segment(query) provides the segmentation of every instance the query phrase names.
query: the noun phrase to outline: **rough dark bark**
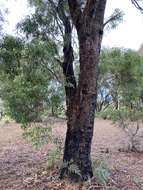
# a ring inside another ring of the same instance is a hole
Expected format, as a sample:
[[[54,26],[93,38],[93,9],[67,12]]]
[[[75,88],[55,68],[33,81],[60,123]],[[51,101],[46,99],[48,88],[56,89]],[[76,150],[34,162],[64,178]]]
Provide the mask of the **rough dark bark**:
[[[71,161],[72,158],[73,157],[69,156],[73,154],[71,153],[74,149],[76,140],[74,138],[78,135],[77,134],[76,131],[73,132],[71,129],[73,125],[73,111],[75,107],[75,98],[77,90],[77,86],[76,81],[74,74],[73,63],[74,59],[74,55],[72,45],[72,31],[71,20],[68,15],[66,15],[64,7],[65,7],[66,0],[59,0],[58,5],[57,7],[53,1],[54,0],[49,0],[49,1],[53,6],[56,11],[56,13],[60,19],[62,21],[64,30],[63,35],[63,41],[64,45],[63,50],[64,59],[63,63],[60,63],[61,67],[62,65],[63,72],[65,79],[65,87],[66,99],[67,113],[66,111],[67,119],[67,132],[65,142],[64,152],[64,156],[63,161]],[[62,178],[66,170],[63,169],[61,172],[61,176],[60,177]],[[74,132],[75,134],[76,132],[76,136],[75,136]]]
[[[66,111],[67,119],[67,130],[64,149],[64,154],[63,161],[64,161],[68,162],[72,160],[73,151],[75,152],[75,144],[77,140],[74,138],[78,137],[78,135],[74,127],[74,131],[72,130],[73,124],[73,116],[75,116],[74,112],[75,106],[75,98],[77,90],[77,86],[75,77],[74,72],[73,66],[74,56],[72,45],[72,29],[70,17],[66,16],[64,9],[64,3],[66,3],[62,0],[59,0],[58,9],[57,8],[58,14],[59,16],[62,22],[63,22],[64,30],[63,40],[64,44],[63,50],[64,60],[62,64],[63,72],[65,79],[66,82],[65,87],[66,99],[67,113]],[[62,169],[60,177],[62,178],[64,174],[66,171],[66,169]]]
[[[87,1],[87,3],[83,12],[79,9],[78,4],[76,0],[68,0],[72,19],[76,27],[79,41],[80,59],[80,72],[78,86],[74,94],[74,98],[72,95],[72,100],[70,106],[68,109],[69,113],[68,118],[68,127],[66,136],[64,152],[64,156],[63,160],[66,162],[74,161],[72,162],[77,165],[81,173],[82,179],[85,180],[93,176],[91,160],[90,151],[91,153],[91,145],[93,133],[94,125],[94,118],[96,105],[97,85],[97,72],[100,50],[101,43],[103,31],[104,9],[105,11],[106,0],[99,1],[91,0]],[[63,170],[62,174],[65,172]]]
[[[68,107],[69,107],[76,92],[76,78],[75,80],[73,65],[74,57],[72,45],[72,29],[71,22],[69,16],[67,16],[64,8],[65,6],[65,1],[63,0],[59,0],[59,1],[57,9],[58,15],[61,20],[63,24],[64,30],[63,40],[64,44],[63,50],[64,60],[62,65],[61,65],[63,69],[63,73],[65,77],[66,82],[65,86],[66,96],[67,110],[69,110]]]

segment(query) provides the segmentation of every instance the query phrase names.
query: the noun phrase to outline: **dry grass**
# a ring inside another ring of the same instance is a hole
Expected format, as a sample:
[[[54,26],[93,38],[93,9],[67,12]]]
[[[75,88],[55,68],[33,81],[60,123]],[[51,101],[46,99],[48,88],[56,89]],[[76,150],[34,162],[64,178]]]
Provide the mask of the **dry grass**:
[[[0,126],[0,190],[22,190],[26,189],[33,190],[72,190],[84,190],[88,189],[92,190],[97,189],[105,189],[100,187],[96,184],[96,180],[93,180],[90,187],[82,184],[76,184],[72,183],[68,180],[61,181],[57,179],[58,174],[57,171],[47,171],[46,158],[47,153],[48,155],[49,146],[44,146],[41,150],[36,150],[22,138],[22,131],[18,125],[13,123],[11,124],[7,124]],[[127,146],[128,142],[128,139],[125,133],[120,129],[114,126],[111,121],[97,119],[95,123],[95,128],[92,149],[92,155],[93,159],[101,159],[106,161],[107,165],[111,168],[112,172],[111,180],[114,187],[106,187],[106,189],[130,190],[143,190],[143,154],[120,152],[118,150],[119,148]],[[56,121],[51,124],[54,125],[54,133],[62,135],[64,138],[66,129],[66,125],[65,121],[61,120]],[[51,180],[51,176],[53,177]]]

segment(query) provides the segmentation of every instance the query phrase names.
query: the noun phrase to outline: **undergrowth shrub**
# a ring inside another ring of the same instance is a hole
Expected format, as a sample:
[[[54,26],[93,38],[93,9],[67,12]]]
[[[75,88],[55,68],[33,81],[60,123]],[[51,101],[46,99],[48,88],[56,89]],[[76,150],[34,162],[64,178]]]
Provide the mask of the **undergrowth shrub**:
[[[116,122],[119,127],[124,130],[125,133],[127,134],[128,138],[129,139],[127,148],[124,149],[124,148],[119,149],[119,151],[130,151],[139,152],[143,150],[141,147],[142,141],[142,135],[140,130],[143,122],[142,120],[143,116],[143,111],[142,107],[138,106],[131,109],[126,110],[126,112],[124,112],[121,110],[119,110],[118,115],[118,120]]]
[[[118,150],[120,151],[133,151],[137,152],[142,150],[136,145],[143,143],[142,142],[142,140],[138,138],[140,134],[138,134],[142,131],[140,131],[143,121],[143,108],[141,103],[137,103],[136,105],[135,103],[131,106],[123,106],[118,109],[114,109],[111,107],[109,107],[105,110],[98,113],[98,117],[105,119],[109,119],[111,120],[127,134],[128,138],[127,144],[126,144],[128,148],[122,148]],[[138,149],[140,150],[137,150]]]
[[[118,110],[113,108],[114,107],[108,107],[108,108],[102,111],[97,113],[97,117],[104,119],[108,119],[113,121],[115,124],[118,120],[119,122],[120,117],[127,117],[128,115],[129,114],[127,109],[126,108],[122,108]]]
[[[48,151],[47,160],[47,167],[48,169],[52,169],[58,167],[60,167],[62,153],[63,151],[63,141],[62,137],[57,137],[53,135],[52,130],[52,126],[47,124],[44,125],[39,123],[32,123],[24,129],[24,133],[23,134],[24,138],[30,142],[34,147],[39,149],[40,148],[44,145],[47,144],[51,144],[52,149]]]
[[[97,117],[104,119],[110,119],[113,111],[112,108],[108,107],[108,108],[102,111],[98,112],[97,112],[96,116],[97,114]]]
[[[47,157],[47,163],[48,169],[52,169],[56,167],[59,167],[60,169],[61,162],[61,158],[63,150],[63,139],[60,137],[53,137],[52,143],[56,146],[52,147],[54,148],[50,150]]]
[[[98,182],[105,186],[107,185],[110,174],[110,171],[106,163],[105,162],[105,161],[97,159],[98,160],[93,160],[92,165],[93,169],[93,173],[94,175],[97,179],[98,180],[100,181]]]
[[[10,122],[14,122],[13,121],[9,116],[5,115],[0,119],[0,123],[7,124],[12,123]]]
[[[52,136],[52,130],[51,126],[43,126],[42,124],[38,123],[35,123],[31,124],[27,127],[25,129],[23,134],[24,138],[30,142],[34,147],[39,148],[43,145],[48,143],[51,142]]]
[[[63,162],[61,165],[61,168],[60,166],[61,171],[66,171],[67,175],[72,177],[77,176],[82,179],[81,171],[80,171],[79,167],[75,164],[73,160],[71,160],[67,162]]]

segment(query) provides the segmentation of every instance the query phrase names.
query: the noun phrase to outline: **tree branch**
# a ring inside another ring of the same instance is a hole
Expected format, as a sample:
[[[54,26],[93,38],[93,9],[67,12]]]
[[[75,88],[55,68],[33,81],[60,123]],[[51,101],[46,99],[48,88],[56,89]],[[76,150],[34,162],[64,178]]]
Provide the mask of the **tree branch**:
[[[120,10],[119,9],[115,9],[114,13],[105,21],[104,26],[104,27],[108,24],[112,22],[118,21],[116,22],[122,21],[124,13]]]
[[[141,6],[139,2],[143,1],[141,0],[131,0],[132,4],[139,10],[140,10],[143,15],[143,5]]]
[[[61,66],[63,70],[63,73],[65,77],[67,84],[69,84],[72,86],[65,86],[67,99],[69,98],[69,100],[71,96],[74,96],[76,89],[76,81],[74,73],[73,62],[74,58],[72,44],[72,30],[71,23],[69,15],[66,14],[65,7],[66,0],[59,0],[57,5],[52,1],[54,0],[49,0],[49,2],[53,5],[54,11],[55,9],[57,16],[58,14],[58,18],[62,21],[63,25],[64,32],[63,33],[63,39],[64,47],[63,49],[64,59],[63,63],[60,63]]]
[[[50,68],[49,68],[47,63],[45,63],[45,62],[42,58],[41,61],[41,65],[45,67],[43,68],[46,68],[49,72],[51,75],[52,76],[60,83],[62,83],[62,81],[60,81],[60,80],[55,71],[54,71]]]
[[[74,23],[77,28],[79,24],[82,17],[82,12],[77,0],[68,0],[68,1],[70,12],[73,22]]]
[[[63,36],[64,35],[62,29],[60,22],[59,24],[58,15],[60,13],[57,12],[58,8],[58,7],[54,2],[53,0],[48,0],[52,7],[53,7],[53,11],[55,15],[55,20],[59,28],[62,35]]]

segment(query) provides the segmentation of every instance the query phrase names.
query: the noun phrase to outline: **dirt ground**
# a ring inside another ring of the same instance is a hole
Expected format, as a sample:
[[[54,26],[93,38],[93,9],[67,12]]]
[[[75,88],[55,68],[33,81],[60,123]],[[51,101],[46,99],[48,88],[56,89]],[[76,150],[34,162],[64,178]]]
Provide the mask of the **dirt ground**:
[[[55,179],[52,183],[49,183],[49,176],[55,176],[58,174],[47,171],[47,167],[46,156],[48,154],[49,148],[48,146],[44,146],[44,147],[38,150],[35,149],[23,139],[22,131],[18,124],[12,123],[8,124],[0,124],[0,190],[53,190],[69,190],[82,189],[86,190],[86,187],[83,188],[79,185],[71,185],[70,182],[62,181]],[[115,189],[122,190],[143,190],[143,154],[128,152],[119,152],[119,148],[126,148],[128,145],[128,138],[124,131],[116,126],[113,125],[111,121],[106,120],[96,119],[95,124],[94,136],[92,146],[92,159],[101,159],[105,161],[111,170],[114,181],[115,187],[113,188],[107,188],[111,190]],[[54,126],[54,133],[58,135],[59,134],[65,137],[66,124],[64,120],[55,120]],[[90,190],[99,189],[98,187],[93,186],[89,188]],[[42,179],[39,177],[44,176]]]

